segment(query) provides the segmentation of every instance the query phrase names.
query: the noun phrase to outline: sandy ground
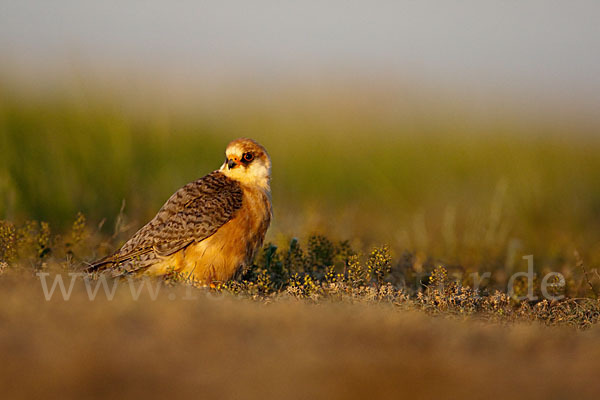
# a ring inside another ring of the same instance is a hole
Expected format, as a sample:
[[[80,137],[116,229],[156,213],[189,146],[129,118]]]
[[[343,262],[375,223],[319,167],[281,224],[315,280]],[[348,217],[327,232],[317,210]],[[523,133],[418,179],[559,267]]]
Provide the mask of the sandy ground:
[[[168,397],[221,398],[433,398],[596,398],[599,394],[600,327],[595,326],[585,331],[528,324],[492,324],[472,318],[436,317],[390,305],[374,305],[326,302],[317,304],[291,299],[265,303],[194,290],[192,300],[184,287],[162,288],[155,301],[145,292],[135,301],[127,285],[119,286],[112,302],[102,293],[91,302],[82,283],[75,284],[70,300],[65,301],[57,293],[47,302],[37,277],[5,276],[0,281],[0,385],[3,398],[161,398]]]

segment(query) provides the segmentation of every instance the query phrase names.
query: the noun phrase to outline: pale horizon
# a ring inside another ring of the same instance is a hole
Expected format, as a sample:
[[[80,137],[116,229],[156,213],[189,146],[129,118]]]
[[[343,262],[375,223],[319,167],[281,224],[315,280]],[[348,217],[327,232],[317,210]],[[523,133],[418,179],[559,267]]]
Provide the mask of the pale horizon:
[[[4,59],[0,69],[8,79],[15,76],[42,87],[77,73],[89,81],[119,77],[123,81],[156,82],[173,90],[182,90],[204,81],[224,90],[240,87],[264,87],[292,82],[311,82],[316,86],[325,85],[333,80],[368,83],[386,80],[393,86],[408,82],[414,86],[460,92],[477,100],[504,97],[533,106],[537,103],[574,104],[592,111],[600,102],[600,26],[597,22],[600,5],[592,1],[559,2],[533,1],[514,3],[494,1],[467,1],[456,4],[444,2],[383,1],[375,3],[320,2],[312,1],[289,5],[267,0],[250,3],[235,1],[179,2],[175,5],[160,1],[87,3],[65,0],[52,1],[52,8],[40,0],[4,1],[0,5],[0,51]]]

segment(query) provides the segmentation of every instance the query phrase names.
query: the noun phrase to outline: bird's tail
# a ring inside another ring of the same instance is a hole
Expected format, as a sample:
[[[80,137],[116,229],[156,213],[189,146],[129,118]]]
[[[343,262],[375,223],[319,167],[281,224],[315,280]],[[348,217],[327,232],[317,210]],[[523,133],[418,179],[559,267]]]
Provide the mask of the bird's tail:
[[[103,258],[92,263],[88,266],[85,269],[85,271],[90,273],[100,271],[110,267],[111,266],[116,263],[115,262],[114,255],[110,255],[108,256]]]

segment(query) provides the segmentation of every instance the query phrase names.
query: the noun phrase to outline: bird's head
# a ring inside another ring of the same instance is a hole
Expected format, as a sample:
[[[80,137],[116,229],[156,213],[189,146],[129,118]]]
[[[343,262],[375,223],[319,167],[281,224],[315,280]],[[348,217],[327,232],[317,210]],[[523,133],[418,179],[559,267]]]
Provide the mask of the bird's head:
[[[233,141],[227,146],[225,154],[226,158],[224,163],[219,170],[228,177],[243,184],[253,186],[258,186],[269,191],[271,168],[271,160],[265,148],[254,140],[245,138],[241,138]]]

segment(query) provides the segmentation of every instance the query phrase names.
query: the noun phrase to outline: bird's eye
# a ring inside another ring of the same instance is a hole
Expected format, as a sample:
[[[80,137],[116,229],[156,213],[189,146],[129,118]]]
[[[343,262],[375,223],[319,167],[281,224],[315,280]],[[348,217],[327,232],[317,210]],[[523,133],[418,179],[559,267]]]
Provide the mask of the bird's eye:
[[[243,154],[242,158],[244,162],[250,162],[254,159],[254,155],[252,153],[248,152]]]

